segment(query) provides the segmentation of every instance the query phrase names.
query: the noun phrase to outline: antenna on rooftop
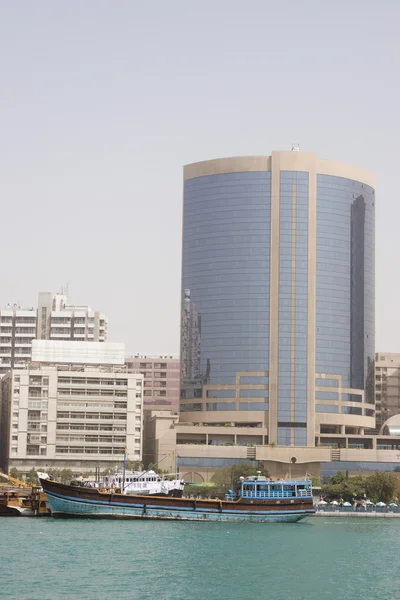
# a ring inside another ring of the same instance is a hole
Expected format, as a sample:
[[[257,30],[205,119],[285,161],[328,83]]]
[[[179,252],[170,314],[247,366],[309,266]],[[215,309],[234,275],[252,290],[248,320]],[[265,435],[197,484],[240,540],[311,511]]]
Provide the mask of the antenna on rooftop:
[[[69,282],[68,280],[64,287],[63,285],[61,288],[61,294],[66,296],[68,301],[69,297]]]
[[[299,142],[292,142],[292,146],[291,150],[294,151],[300,152],[298,151],[300,151],[300,147]]]

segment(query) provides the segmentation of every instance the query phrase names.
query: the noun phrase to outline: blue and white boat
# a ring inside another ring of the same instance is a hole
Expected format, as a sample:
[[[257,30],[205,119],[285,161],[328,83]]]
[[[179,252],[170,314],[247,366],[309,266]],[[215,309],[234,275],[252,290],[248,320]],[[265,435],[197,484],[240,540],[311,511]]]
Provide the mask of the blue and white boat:
[[[230,490],[224,499],[200,499],[196,498],[124,494],[120,489],[90,488],[67,485],[45,479],[39,479],[47,496],[50,509],[53,517],[132,519],[158,519],[226,522],[296,522],[314,513],[313,499],[311,481],[305,480],[273,480],[259,476],[254,477],[240,478],[234,490]]]

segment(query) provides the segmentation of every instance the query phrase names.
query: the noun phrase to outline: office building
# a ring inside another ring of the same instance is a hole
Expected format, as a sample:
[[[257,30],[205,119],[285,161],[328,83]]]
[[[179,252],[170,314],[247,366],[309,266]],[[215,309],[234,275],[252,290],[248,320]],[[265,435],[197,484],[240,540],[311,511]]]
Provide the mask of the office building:
[[[154,356],[148,355],[144,356],[135,355],[126,358],[125,362],[129,373],[142,373],[144,377],[144,408],[152,406],[163,406],[175,411],[179,410],[180,363],[179,357],[162,355],[163,356]]]
[[[44,471],[51,468],[70,468],[75,474],[93,472],[97,469],[121,468],[125,447],[130,460],[142,460],[142,402],[143,376],[139,374],[128,374],[124,362],[124,344],[41,341],[34,340],[33,351],[35,358],[41,358],[43,362],[31,363],[23,369],[13,369],[1,379],[1,411],[0,466],[6,471],[13,467],[22,472],[27,472],[32,468]],[[71,346],[78,352],[75,362],[71,361]]]
[[[259,445],[312,449],[347,435],[361,436],[375,427],[373,376],[374,349],[374,224],[375,202],[374,177],[363,169],[319,158],[312,152],[273,152],[271,156],[226,158],[186,165],[184,172],[180,421],[176,442],[223,446],[249,446],[253,448]]]

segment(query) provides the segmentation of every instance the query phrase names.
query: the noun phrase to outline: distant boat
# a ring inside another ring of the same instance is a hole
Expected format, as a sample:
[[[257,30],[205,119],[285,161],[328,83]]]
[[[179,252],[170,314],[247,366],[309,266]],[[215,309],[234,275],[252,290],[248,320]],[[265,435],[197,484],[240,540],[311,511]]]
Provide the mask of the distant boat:
[[[153,470],[135,471],[117,472],[106,477],[103,487],[112,488],[119,488],[124,494],[172,496],[177,497],[182,497],[184,486],[184,480],[176,478],[170,478],[167,476],[159,475]],[[96,484],[96,487],[101,487],[101,484]],[[172,477],[176,476],[175,473]]]
[[[63,517],[130,519],[158,519],[208,521],[292,522],[296,522],[315,512],[311,481],[305,480],[272,480],[258,476],[254,477],[240,478],[234,490],[230,490],[224,499],[204,499],[164,496],[125,494],[113,488],[92,488],[67,485],[45,479],[39,479],[43,488],[53,517]]]

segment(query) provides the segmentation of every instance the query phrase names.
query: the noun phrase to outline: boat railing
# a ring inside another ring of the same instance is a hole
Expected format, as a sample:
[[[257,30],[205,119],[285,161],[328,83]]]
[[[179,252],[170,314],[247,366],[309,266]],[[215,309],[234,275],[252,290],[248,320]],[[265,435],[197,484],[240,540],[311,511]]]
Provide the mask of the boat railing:
[[[273,498],[271,499],[280,498],[284,498],[307,497],[312,497],[312,493],[311,490],[298,490],[296,495],[295,490],[273,491],[254,491],[252,490],[248,491],[244,490],[242,493],[242,498]]]

